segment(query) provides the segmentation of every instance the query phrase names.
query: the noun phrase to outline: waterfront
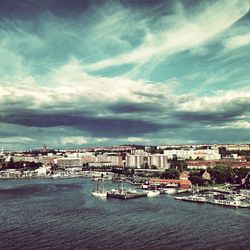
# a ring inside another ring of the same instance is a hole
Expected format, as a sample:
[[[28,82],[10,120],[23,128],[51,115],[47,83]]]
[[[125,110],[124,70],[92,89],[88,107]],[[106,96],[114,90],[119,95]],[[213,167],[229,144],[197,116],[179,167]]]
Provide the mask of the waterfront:
[[[0,182],[0,202],[1,206],[0,215],[0,235],[1,249],[248,249],[250,242],[249,235],[250,229],[250,210],[219,207],[209,204],[201,204],[180,202],[173,197],[164,195],[153,198],[142,198],[133,200],[103,200],[91,196],[91,192],[95,186],[95,182],[88,179],[76,178],[74,179],[33,179],[5,180]],[[104,184],[111,186],[111,181]]]

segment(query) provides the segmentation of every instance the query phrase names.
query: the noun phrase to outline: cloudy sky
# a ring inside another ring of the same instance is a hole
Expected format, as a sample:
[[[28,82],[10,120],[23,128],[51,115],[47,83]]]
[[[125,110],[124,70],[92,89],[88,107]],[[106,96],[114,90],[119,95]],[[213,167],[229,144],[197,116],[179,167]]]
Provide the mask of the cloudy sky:
[[[216,143],[250,143],[250,0],[215,1],[187,0],[180,1],[136,0],[111,1],[75,0],[0,0],[0,144],[7,149],[19,149],[40,148],[45,144],[52,148],[64,148],[83,147],[91,145],[149,144]]]

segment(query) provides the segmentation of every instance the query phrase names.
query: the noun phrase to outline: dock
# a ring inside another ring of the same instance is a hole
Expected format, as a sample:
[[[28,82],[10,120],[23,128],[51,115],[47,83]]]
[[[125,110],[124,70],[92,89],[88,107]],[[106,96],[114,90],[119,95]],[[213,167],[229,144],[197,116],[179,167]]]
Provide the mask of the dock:
[[[124,192],[114,191],[109,191],[111,192],[107,192],[107,198],[113,198],[126,200],[129,199],[139,198],[143,197],[147,197],[147,194],[146,193],[142,193],[136,192],[138,193],[133,192],[123,191]]]

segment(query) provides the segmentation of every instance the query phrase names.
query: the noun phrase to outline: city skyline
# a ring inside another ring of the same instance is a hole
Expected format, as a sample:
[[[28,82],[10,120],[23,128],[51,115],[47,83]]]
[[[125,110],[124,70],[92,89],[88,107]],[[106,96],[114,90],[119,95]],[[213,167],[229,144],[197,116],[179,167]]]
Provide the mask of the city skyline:
[[[69,148],[102,145],[141,144],[157,144],[250,143],[250,90],[249,86],[250,50],[250,16],[249,12],[250,4],[249,0],[225,1],[142,1],[84,1],[80,0],[68,1],[61,0],[41,1],[6,1],[0,0],[0,79],[0,145],[10,149],[40,148],[44,144],[51,148]]]

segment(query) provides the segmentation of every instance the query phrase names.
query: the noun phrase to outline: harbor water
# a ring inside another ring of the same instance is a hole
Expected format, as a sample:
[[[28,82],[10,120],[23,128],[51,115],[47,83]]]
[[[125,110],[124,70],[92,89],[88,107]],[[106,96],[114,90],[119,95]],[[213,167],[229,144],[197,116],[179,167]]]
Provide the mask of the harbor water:
[[[36,179],[4,180],[0,181],[0,249],[126,249],[250,249],[250,209],[242,209],[228,208],[207,204],[201,204],[178,201],[171,196],[163,195],[151,198],[146,197],[128,200],[110,199],[103,199],[91,196],[91,191],[95,190],[95,182],[88,179],[77,178],[73,179]],[[105,181],[105,187],[111,188],[114,184]]]

